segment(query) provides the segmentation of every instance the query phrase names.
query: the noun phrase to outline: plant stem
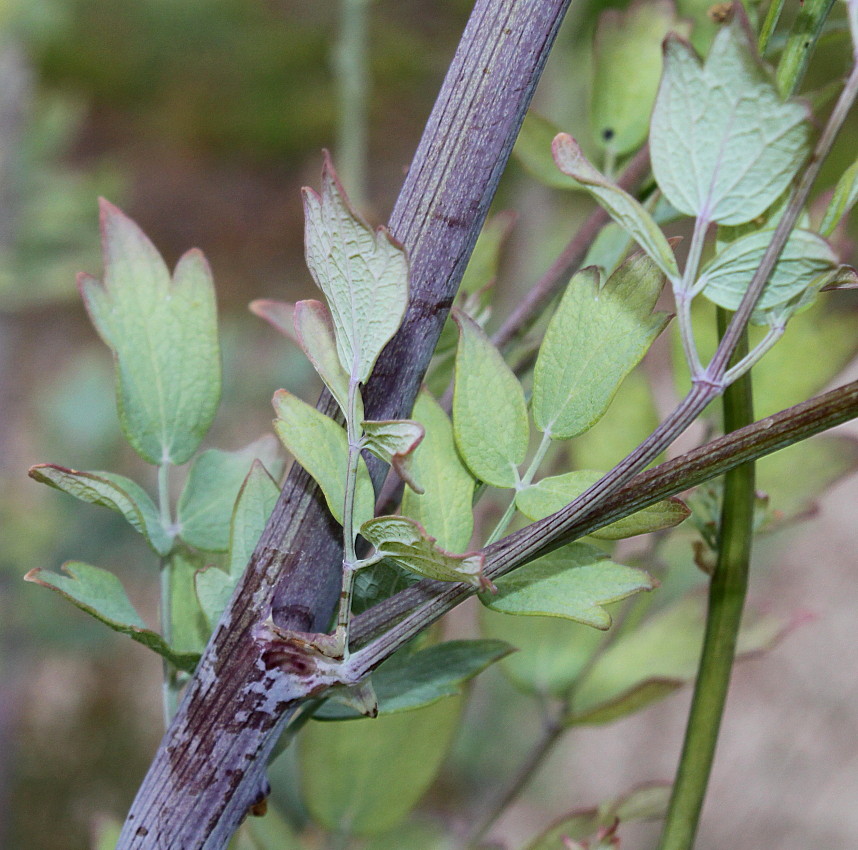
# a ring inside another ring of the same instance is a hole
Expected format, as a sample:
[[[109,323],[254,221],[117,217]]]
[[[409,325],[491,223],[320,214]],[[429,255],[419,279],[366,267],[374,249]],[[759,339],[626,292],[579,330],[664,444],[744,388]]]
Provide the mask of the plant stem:
[[[356,569],[358,560],[355,546],[356,530],[354,526],[354,508],[358,469],[362,444],[357,415],[357,402],[360,391],[358,382],[353,376],[349,382],[348,397],[348,414],[346,418],[348,445],[348,459],[345,486],[345,494],[343,518],[344,551],[342,585],[338,614],[336,633],[338,644],[342,649],[342,657],[347,659],[349,652],[349,627],[351,612],[351,601]]]
[[[771,37],[776,27],[784,6],[785,0],[773,0],[770,4],[759,35],[758,43],[759,55],[764,56],[768,46]]]
[[[704,243],[709,224],[708,220],[698,217],[695,222],[687,260],[681,281],[673,286],[677,307],[677,320],[684,353],[693,380],[700,376],[703,370],[695,342],[691,316],[691,303]]]
[[[339,39],[334,51],[334,62],[339,101],[337,154],[339,172],[357,209],[365,207],[367,195],[366,176],[367,152],[367,118],[369,85],[368,74],[368,0],[340,0],[340,24]]]
[[[683,749],[660,844],[660,850],[692,850],[714,757],[718,735],[730,681],[746,592],[753,536],[754,492],[755,469],[752,461],[726,473],[720,527],[718,560],[711,580],[705,635]],[[725,391],[723,402],[725,430],[732,431],[749,424],[753,418],[751,374],[746,374]],[[719,308],[718,321],[721,332],[726,331],[727,314]],[[747,353],[746,335],[736,353]]]
[[[173,566],[171,557],[161,558],[159,571],[160,581],[160,616],[162,637],[168,644],[172,643],[172,582]],[[164,658],[163,665],[162,698],[165,726],[168,727],[177,709],[179,688],[176,668]],[[158,502],[160,522],[167,533],[172,535],[173,529],[170,501],[169,475],[171,464],[165,459],[158,467]]]
[[[782,97],[788,97],[797,91],[804,77],[809,61],[826,20],[835,0],[804,0],[799,9],[776,70],[776,82]]]

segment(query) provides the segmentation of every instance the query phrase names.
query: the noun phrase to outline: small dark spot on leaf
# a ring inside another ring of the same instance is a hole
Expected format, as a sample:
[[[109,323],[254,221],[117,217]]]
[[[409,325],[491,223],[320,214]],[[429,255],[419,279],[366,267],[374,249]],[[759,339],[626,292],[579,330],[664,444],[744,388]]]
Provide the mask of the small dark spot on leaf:
[[[615,131],[611,128],[607,128],[602,131],[602,136],[605,141],[610,141],[615,136]]]

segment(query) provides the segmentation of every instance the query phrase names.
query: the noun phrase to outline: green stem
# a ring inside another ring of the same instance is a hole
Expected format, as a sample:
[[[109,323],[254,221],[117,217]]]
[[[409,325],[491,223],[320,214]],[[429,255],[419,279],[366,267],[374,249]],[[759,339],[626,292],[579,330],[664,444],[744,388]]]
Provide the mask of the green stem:
[[[168,644],[172,643],[173,624],[172,619],[172,580],[173,566],[171,557],[161,558],[160,569],[160,613],[162,637]],[[178,698],[180,687],[176,668],[165,659],[163,665],[162,697],[165,726],[169,726],[178,706]],[[167,460],[158,466],[158,502],[160,522],[169,535],[173,536],[173,525],[170,502],[169,476],[171,465]]]
[[[348,189],[352,201],[359,210],[366,204],[367,122],[369,82],[367,70],[368,64],[368,0],[340,0],[340,29],[338,42],[335,48],[334,61],[339,100],[337,153],[339,173]]]
[[[693,379],[699,377],[704,370],[696,346],[691,317],[691,302],[694,296],[694,286],[697,276],[709,221],[698,217],[695,222],[687,260],[682,278],[674,287],[674,291],[677,308],[677,320],[684,354]]]
[[[543,434],[541,441],[526,471],[516,486],[516,493],[530,485],[551,444],[551,434],[547,429]],[[489,536],[485,544],[486,546],[498,540],[504,534],[516,511],[516,503],[514,495],[503,515]]]
[[[342,651],[344,659],[348,657],[349,649],[349,628],[351,613],[351,600],[358,559],[355,546],[356,530],[354,526],[354,511],[358,469],[362,444],[357,418],[357,401],[360,390],[357,380],[353,378],[349,382],[347,422],[348,452],[343,519],[344,549],[342,584],[336,631],[338,646]]]
[[[835,0],[805,0],[800,7],[776,70],[776,82],[782,97],[788,97],[797,91],[805,75],[809,61],[827,18]]]
[[[759,35],[758,42],[759,55],[764,56],[768,46],[771,37],[777,25],[786,0],[773,0],[770,4]]]
[[[753,532],[754,490],[754,463],[748,463],[726,473],[720,528],[718,561],[711,581],[704,643],[681,757],[659,850],[690,850],[693,846],[714,756],[734,659],[747,587]],[[751,375],[746,374],[726,390],[723,399],[725,432],[732,431],[753,422]],[[720,333],[726,332],[728,321],[727,313],[719,308],[718,321]],[[747,352],[747,336],[736,349],[740,356]]]

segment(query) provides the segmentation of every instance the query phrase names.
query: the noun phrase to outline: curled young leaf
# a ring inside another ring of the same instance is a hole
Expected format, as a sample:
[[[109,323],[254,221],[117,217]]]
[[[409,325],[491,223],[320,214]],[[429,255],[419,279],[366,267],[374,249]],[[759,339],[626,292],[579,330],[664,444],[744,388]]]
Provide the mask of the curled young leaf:
[[[320,487],[332,516],[342,525],[345,500],[345,482],[348,459],[348,439],[343,427],[311,406],[285,390],[279,390],[274,394],[273,403],[278,418],[274,422],[275,431],[285,446],[293,455],[298,463],[310,474]],[[361,457],[359,462],[355,498],[355,525],[372,517],[374,510],[374,491],[365,462]]]
[[[418,523],[408,518],[399,516],[383,516],[364,522],[359,532],[376,550],[378,555],[391,558],[395,562],[418,575],[440,581],[464,582],[482,590],[493,590],[492,584],[483,574],[484,555],[478,553],[459,555],[448,552],[436,545],[436,540]]]
[[[513,154],[530,174],[544,185],[554,188],[573,190],[581,190],[581,185],[565,173],[559,173],[552,156],[552,141],[561,131],[559,127],[533,110],[528,110],[513,149]]]
[[[671,203],[679,210],[708,222],[732,225],[750,221],[765,211],[787,187],[806,156],[809,140],[808,108],[800,102],[783,101],[771,76],[761,63],[742,6],[736,6],[732,22],[719,31],[704,65],[689,45],[673,34],[666,40],[664,72],[653,112],[650,136],[651,160],[657,183]]]
[[[78,284],[92,322],[115,356],[118,413],[124,434],[134,449],[150,464],[182,464],[190,458],[209,428],[220,399],[221,377],[215,301],[210,269],[202,253],[194,248],[180,258],[172,277],[162,258],[142,231],[117,208],[102,199],[101,218],[105,273],[103,283],[88,275],[79,275]]]
[[[561,133],[553,140],[552,149],[555,162],[560,170],[577,181],[592,194],[614,220],[629,233],[670,279],[678,279],[679,272],[675,257],[669,242],[652,217],[638,201],[598,171],[584,156],[578,143],[569,134]]]
[[[453,313],[460,330],[459,345],[456,358],[453,410],[453,424],[456,442],[462,457],[475,477],[495,487],[514,488],[519,480],[518,466],[524,461],[528,446],[529,429],[524,392],[518,380],[479,326],[463,313]]]
[[[413,474],[413,453],[424,438],[425,432],[421,424],[412,420],[393,420],[389,421],[362,421],[361,426],[364,433],[364,447],[373,455],[390,464],[403,481],[416,493],[421,494],[425,491],[416,480]]]
[[[149,495],[132,480],[117,474],[105,472],[83,472],[49,464],[38,464],[29,470],[29,476],[34,479],[91,504],[101,505],[118,512],[142,535],[158,555],[166,555],[173,546],[173,538],[161,523],[158,510]]]
[[[303,189],[305,217],[305,249],[308,268],[326,298],[334,324],[338,353],[343,369],[361,383],[366,381],[381,350],[401,325],[408,302],[408,263],[403,247],[382,227],[375,232],[358,217],[351,207],[327,154],[323,170],[321,195],[308,188]]]
[[[640,361],[654,340],[667,324],[669,315],[651,314],[664,283],[664,277],[654,262],[642,253],[627,260],[601,287],[598,270],[591,268],[582,270],[573,277],[549,324],[539,352],[534,371],[532,410],[536,426],[554,439],[568,439],[590,429],[605,412],[623,380]]]
[[[296,305],[286,302],[270,299],[257,299],[249,303],[249,308],[253,313],[266,321],[282,334],[294,342],[298,342],[294,328],[294,313]]]

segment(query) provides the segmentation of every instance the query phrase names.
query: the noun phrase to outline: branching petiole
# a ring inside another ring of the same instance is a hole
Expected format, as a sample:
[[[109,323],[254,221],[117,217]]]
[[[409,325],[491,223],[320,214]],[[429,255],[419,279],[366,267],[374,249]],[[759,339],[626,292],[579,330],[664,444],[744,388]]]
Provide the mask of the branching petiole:
[[[697,275],[706,235],[710,222],[706,218],[698,217],[695,222],[689,253],[681,280],[672,280],[677,310],[677,320],[683,349],[693,380],[699,378],[704,371],[696,346],[691,317],[691,303],[697,292]]]

